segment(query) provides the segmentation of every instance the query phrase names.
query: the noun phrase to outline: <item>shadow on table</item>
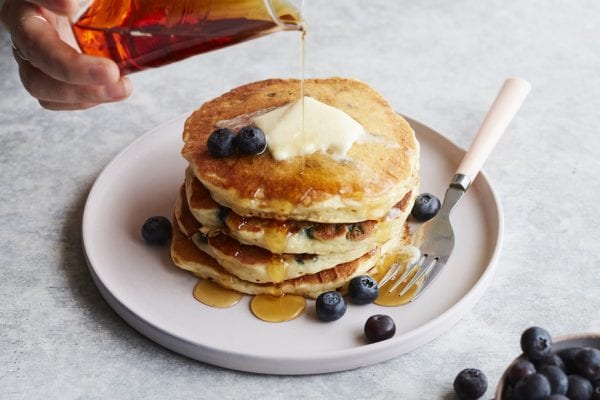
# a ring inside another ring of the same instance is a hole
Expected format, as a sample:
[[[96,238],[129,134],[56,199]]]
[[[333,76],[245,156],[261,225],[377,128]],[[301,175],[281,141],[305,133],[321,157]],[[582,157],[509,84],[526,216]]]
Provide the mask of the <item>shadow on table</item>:
[[[457,400],[458,398],[454,391],[449,391],[441,397],[441,400]]]

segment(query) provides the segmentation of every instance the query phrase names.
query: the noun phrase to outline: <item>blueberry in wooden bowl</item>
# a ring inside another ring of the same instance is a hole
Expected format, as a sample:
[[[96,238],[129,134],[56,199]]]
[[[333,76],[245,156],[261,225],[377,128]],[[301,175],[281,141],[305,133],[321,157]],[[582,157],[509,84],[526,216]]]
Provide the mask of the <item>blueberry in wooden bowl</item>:
[[[551,338],[543,328],[532,327],[524,332],[521,338],[521,347],[523,351],[507,368],[500,379],[496,392],[495,400],[547,399],[600,400],[600,333],[584,333],[567,335]]]

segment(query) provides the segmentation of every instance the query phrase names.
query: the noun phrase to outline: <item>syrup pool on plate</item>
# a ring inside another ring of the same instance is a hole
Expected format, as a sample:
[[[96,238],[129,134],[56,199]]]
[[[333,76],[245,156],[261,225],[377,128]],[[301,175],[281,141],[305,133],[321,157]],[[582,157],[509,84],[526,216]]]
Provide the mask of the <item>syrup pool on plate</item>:
[[[264,321],[271,322],[283,322],[291,320],[300,316],[304,313],[306,306],[306,299],[302,296],[285,294],[281,296],[263,295],[255,295],[251,301],[250,306],[252,313],[258,318]]]
[[[224,288],[209,280],[202,279],[194,286],[193,295],[195,299],[209,306],[217,308],[226,308],[231,307],[238,303],[243,296],[240,292]]]
[[[263,321],[272,322],[285,322],[296,318],[302,315],[306,308],[306,298],[296,295],[287,295],[283,294],[278,296],[263,294],[253,296],[250,305],[250,309],[255,316]],[[244,295],[234,290],[224,288],[210,280],[200,279],[193,289],[193,295],[195,299],[204,304],[216,308],[228,308],[237,304]]]

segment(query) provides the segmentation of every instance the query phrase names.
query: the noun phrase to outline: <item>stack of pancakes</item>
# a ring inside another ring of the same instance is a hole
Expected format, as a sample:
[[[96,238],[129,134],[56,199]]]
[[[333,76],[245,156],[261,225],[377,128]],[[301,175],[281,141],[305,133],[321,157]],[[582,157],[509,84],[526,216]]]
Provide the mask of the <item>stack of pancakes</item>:
[[[405,120],[393,111],[382,96],[363,83],[351,79],[331,78],[304,81],[305,95],[342,110],[362,125],[376,140],[358,141],[353,144],[344,160],[339,160],[321,152],[282,161],[275,160],[268,151],[258,155],[235,155],[223,158],[212,157],[207,150],[207,139],[215,128],[230,127],[235,130],[252,123],[253,116],[300,99],[300,85],[298,80],[270,80],[252,83],[235,89],[203,105],[187,119],[183,133],[184,145],[182,155],[189,163],[175,208],[175,220],[171,254],[176,265],[200,277],[213,280],[221,286],[249,294],[294,294],[315,297],[322,292],[343,287],[352,277],[372,272],[386,254],[400,250],[408,242],[406,220],[418,191],[419,147],[413,131]]]

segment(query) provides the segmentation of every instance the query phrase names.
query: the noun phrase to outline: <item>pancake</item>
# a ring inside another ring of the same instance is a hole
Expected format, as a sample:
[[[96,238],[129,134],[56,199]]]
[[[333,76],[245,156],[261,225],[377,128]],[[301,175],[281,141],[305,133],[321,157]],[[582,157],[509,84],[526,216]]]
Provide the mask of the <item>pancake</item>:
[[[212,199],[210,193],[194,175],[191,169],[187,167],[185,179],[185,193],[190,210],[196,220],[206,227],[217,229],[225,227],[222,219],[225,209]]]
[[[179,192],[179,195],[177,196],[174,208],[174,222],[176,222],[179,228],[186,236],[191,237],[195,234],[199,232],[202,226],[192,214],[186,200],[185,193],[185,189],[184,185],[182,185]]]
[[[198,233],[193,236],[193,240],[200,249],[216,259],[218,263],[228,271],[244,280],[255,282],[278,282],[304,275],[316,273],[334,266],[354,260],[365,254],[364,250],[359,248],[349,252],[333,253],[322,255],[303,253],[305,254],[276,254],[256,246],[243,245],[224,234],[208,235]],[[379,248],[375,244],[367,252]]]
[[[231,209],[240,216],[331,223],[351,223],[384,218],[390,209],[418,184],[419,146],[412,129],[406,121],[392,109],[382,96],[364,83],[343,78],[305,80],[305,94],[345,112],[358,122],[377,140],[356,141],[348,151],[347,160],[337,160],[322,152],[277,162],[268,151],[260,155],[236,155],[224,158],[216,158],[209,155],[206,144],[209,135],[217,126],[238,125],[242,116],[285,105],[298,99],[300,86],[297,80],[268,80],[244,85],[204,104],[187,119],[183,134],[184,144],[182,155],[189,163],[195,175],[208,190],[217,203]]]
[[[287,253],[292,254],[322,254],[352,252],[366,253],[380,243],[401,235],[402,229],[416,196],[416,188],[408,192],[401,201],[392,208],[383,220],[330,224],[290,220],[284,221],[255,217],[243,217],[213,201],[208,191],[189,169],[186,172],[186,195],[191,213],[205,228],[221,230],[241,243],[261,247],[277,254]]]
[[[212,258],[197,247],[191,239],[184,234],[177,223],[173,227],[173,237],[171,243],[171,257],[175,265],[182,269],[192,272],[196,277],[212,280],[223,287],[247,294],[269,294],[277,296],[284,294],[294,294],[314,298],[323,292],[339,288],[355,276],[364,274],[375,267],[379,259],[379,252],[374,250],[357,259],[314,274],[306,275],[276,284],[262,284],[245,281],[228,272]]]
[[[304,275],[313,274],[353,260],[359,258],[368,252],[378,248],[378,244],[374,243],[371,247],[364,250],[358,247],[349,251],[321,255],[304,253],[305,254],[275,254],[261,247],[245,245],[218,231],[205,229],[196,220],[188,208],[182,188],[175,207],[175,218],[179,227],[187,236],[192,238],[197,247],[215,259],[227,271],[244,280],[254,282],[279,282]],[[402,223],[399,232],[401,234]]]

